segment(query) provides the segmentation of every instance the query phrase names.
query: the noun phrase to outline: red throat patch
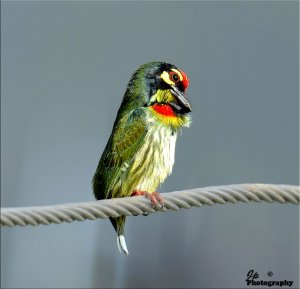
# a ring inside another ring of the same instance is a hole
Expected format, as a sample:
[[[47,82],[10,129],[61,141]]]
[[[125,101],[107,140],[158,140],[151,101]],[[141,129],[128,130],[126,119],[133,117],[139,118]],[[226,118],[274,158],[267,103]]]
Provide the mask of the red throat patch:
[[[152,105],[152,108],[158,113],[164,116],[170,117],[174,117],[176,116],[171,106],[166,104],[156,104]]]

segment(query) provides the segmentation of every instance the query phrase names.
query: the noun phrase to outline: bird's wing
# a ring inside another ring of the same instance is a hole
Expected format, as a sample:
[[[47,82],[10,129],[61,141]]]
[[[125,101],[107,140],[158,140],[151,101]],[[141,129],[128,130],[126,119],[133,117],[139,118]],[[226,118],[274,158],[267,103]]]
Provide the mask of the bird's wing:
[[[100,160],[95,174],[93,180],[93,185],[95,197],[98,199],[102,199],[114,197],[113,195],[114,187],[130,165],[135,155],[139,150],[143,143],[147,131],[146,114],[144,107],[133,110],[128,116],[123,117],[115,123],[112,133]]]

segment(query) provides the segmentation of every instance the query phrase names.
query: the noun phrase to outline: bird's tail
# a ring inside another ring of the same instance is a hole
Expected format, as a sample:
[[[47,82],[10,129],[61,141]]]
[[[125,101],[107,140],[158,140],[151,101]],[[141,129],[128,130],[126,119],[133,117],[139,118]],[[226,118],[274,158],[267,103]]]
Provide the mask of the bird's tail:
[[[126,244],[126,243],[124,235],[124,228],[125,224],[126,216],[119,216],[121,217],[114,218],[110,218],[110,220],[113,226],[117,233],[117,242],[118,248],[120,252],[123,251],[127,256],[129,253]]]
[[[126,244],[125,238],[124,235],[118,235],[117,240],[118,248],[121,254],[121,250],[123,250],[123,252],[127,255],[129,254]]]

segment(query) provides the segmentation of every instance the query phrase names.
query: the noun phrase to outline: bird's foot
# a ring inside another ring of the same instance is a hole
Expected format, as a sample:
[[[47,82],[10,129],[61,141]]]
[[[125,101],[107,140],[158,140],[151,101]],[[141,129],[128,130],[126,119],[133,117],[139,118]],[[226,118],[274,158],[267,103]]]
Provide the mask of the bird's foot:
[[[144,191],[132,191],[134,192],[130,195],[133,196],[139,196],[143,195],[145,196],[151,201],[153,208],[155,208],[156,209],[160,204],[160,209],[163,209],[164,205],[164,202],[162,198],[158,192],[148,193],[150,192]]]

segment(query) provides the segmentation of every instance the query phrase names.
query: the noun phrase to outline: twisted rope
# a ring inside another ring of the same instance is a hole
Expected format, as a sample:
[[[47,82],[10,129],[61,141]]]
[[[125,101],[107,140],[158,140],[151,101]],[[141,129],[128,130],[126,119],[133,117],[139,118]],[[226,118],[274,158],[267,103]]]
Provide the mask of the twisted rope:
[[[274,203],[272,202],[299,204],[300,200],[300,187],[287,185],[259,184],[242,184],[238,185],[215,186],[172,192],[163,194],[164,204],[164,209],[159,209],[153,208],[150,201],[143,196],[120,198],[106,200],[66,204],[49,206],[10,208],[1,208],[1,226],[24,226],[31,225],[35,226],[40,224],[47,225],[52,223],[59,224],[65,222],[69,223],[75,221],[93,220],[100,218],[117,217],[123,215],[129,216],[132,215],[139,215],[147,213],[153,213],[158,211],[177,210],[184,208],[199,207],[205,205],[232,203],[242,202],[247,203],[251,201],[256,202],[263,202]]]

